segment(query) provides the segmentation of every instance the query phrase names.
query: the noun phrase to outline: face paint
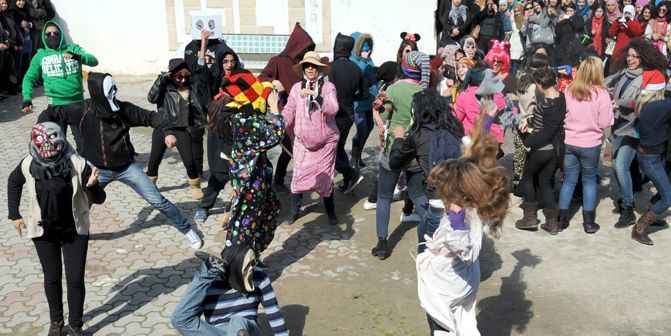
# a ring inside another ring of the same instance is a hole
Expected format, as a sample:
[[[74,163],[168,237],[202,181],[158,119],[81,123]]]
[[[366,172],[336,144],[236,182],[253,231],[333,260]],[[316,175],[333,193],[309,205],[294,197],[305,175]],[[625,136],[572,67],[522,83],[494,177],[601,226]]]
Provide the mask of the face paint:
[[[60,126],[52,122],[45,122],[34,125],[31,134],[32,145],[41,159],[50,159],[58,156],[63,151],[65,140]]]
[[[103,81],[103,91],[108,101],[113,112],[117,112],[120,109],[116,102],[115,98],[117,91],[116,83],[112,76],[106,76]]]

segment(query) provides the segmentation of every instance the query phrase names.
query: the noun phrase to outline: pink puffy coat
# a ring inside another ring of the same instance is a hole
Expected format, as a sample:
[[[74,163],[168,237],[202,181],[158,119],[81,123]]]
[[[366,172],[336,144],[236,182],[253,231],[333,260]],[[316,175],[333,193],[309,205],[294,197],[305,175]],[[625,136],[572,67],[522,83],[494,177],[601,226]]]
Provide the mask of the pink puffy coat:
[[[323,197],[327,197],[332,194],[337,145],[339,138],[339,132],[334,118],[338,111],[338,105],[335,86],[325,79],[320,94],[324,101],[319,109],[313,102],[310,112],[307,108],[306,98],[300,96],[302,82],[296,83],[291,89],[287,103],[282,112],[285,122],[286,133],[293,138],[293,157],[294,161],[293,176],[291,186],[292,193],[302,193],[314,191],[318,193]]]
[[[481,105],[474,93],[479,89],[475,86],[471,86],[457,95],[455,116],[461,121],[464,127],[465,135],[470,135],[471,131],[480,112]],[[504,132],[497,124],[492,124],[490,131],[496,138],[498,142],[502,144],[504,141]],[[496,104],[499,109],[503,109],[506,105],[505,99],[503,94],[499,93],[493,96],[494,103]]]

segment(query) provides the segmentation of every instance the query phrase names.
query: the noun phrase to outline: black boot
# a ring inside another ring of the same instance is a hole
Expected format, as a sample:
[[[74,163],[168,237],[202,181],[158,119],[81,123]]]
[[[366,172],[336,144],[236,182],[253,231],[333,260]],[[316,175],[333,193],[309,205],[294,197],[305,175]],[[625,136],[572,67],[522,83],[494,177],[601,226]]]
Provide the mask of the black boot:
[[[325,197],[324,200],[325,209],[328,217],[329,224],[332,225],[337,225],[339,221],[335,213],[335,208],[334,204],[333,193],[328,197]]]
[[[49,327],[48,336],[61,336],[62,330],[64,326],[64,322],[65,321],[61,320],[56,322],[51,322]]]
[[[371,250],[373,256],[377,256],[380,260],[384,260],[388,257],[387,252],[387,239],[385,238],[378,238],[378,245]]]
[[[302,194],[292,194],[292,204],[290,213],[286,219],[282,222],[282,225],[290,225],[294,223],[299,218],[302,198]]]
[[[523,210],[523,218],[515,222],[515,227],[523,230],[529,230],[533,231],[537,230],[540,221],[538,220],[537,213],[539,207],[538,202],[523,202],[520,206]]]
[[[362,160],[361,158],[362,150],[362,146],[361,146],[353,141],[352,146],[350,164],[354,169],[360,170],[365,167],[365,165]]]
[[[545,217],[545,223],[540,225],[541,228],[546,231],[552,235],[557,235],[559,231],[559,220],[558,222],[559,210],[557,209],[543,209],[543,213]]]
[[[559,230],[560,232],[568,228],[569,226],[570,219],[569,218],[569,210],[567,209],[560,209],[559,212]]]
[[[594,211],[583,211],[583,223],[584,231],[589,234],[591,234],[595,233],[600,229],[599,225],[595,223],[595,218],[596,212]]]
[[[648,237],[648,231],[652,223],[653,223],[657,220],[658,216],[650,211],[646,211],[639,219],[633,228],[631,237],[635,240],[642,244],[647,245],[653,245],[653,241]]]
[[[625,228],[636,223],[636,217],[634,211],[632,207],[625,207],[620,214],[619,218],[617,222],[614,226],[616,228]]]

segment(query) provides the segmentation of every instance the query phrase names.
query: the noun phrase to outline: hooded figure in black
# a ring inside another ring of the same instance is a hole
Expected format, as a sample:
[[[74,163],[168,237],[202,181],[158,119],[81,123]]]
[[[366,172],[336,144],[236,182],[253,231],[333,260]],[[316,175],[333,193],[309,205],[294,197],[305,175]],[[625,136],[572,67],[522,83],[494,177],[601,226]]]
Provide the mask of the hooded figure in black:
[[[215,78],[216,82],[216,87],[215,94],[218,90],[222,79],[226,74],[226,70],[223,63],[227,55],[232,55],[234,60],[234,64],[230,65],[230,71],[242,68],[238,54],[223,41],[219,46],[216,52],[215,57],[215,62],[213,68],[209,70],[211,70]]]
[[[79,102],[58,106],[51,105],[39,115],[38,122],[52,121],[61,124],[68,124],[80,129],[84,145],[83,151],[85,159],[99,169],[99,183],[102,188],[115,180],[128,185],[155,208],[167,216],[175,227],[186,236],[191,247],[195,249],[202,247],[203,241],[193,229],[188,221],[174,204],[164,198],[142,169],[135,161],[135,151],[129,135],[131,127],[144,126],[164,129],[163,120],[157,113],[143,109],[129,102],[116,100],[117,86],[111,74],[93,73],[88,75],[88,88],[91,98]]]
[[[329,79],[336,87],[339,110],[336,116],[336,123],[340,133],[340,138],[337,149],[336,166],[336,170],[344,176],[343,183],[336,186],[336,189],[342,192],[349,193],[360,183],[363,178],[361,174],[350,165],[347,154],[344,148],[348,134],[353,124],[354,102],[368,98],[368,91],[362,71],[356,64],[349,59],[355,44],[355,40],[352,37],[338,33],[335,39],[333,50],[334,54],[334,61],[329,64],[331,71],[329,75]]]

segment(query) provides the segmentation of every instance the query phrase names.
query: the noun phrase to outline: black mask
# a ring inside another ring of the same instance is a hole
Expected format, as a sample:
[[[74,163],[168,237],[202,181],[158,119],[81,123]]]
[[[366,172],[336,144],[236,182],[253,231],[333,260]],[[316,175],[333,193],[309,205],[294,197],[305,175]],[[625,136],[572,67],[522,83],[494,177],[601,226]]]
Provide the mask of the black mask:
[[[56,50],[60,45],[61,40],[61,36],[59,35],[52,35],[47,37],[46,38],[46,43],[49,48]]]

